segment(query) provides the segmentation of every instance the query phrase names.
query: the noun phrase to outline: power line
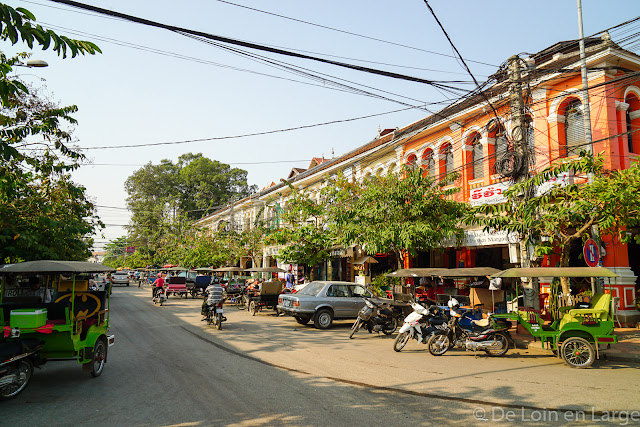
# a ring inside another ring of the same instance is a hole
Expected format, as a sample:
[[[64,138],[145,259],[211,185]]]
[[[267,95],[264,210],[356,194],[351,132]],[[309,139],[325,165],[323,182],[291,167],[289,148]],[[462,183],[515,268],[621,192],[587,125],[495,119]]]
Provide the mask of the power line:
[[[225,164],[232,165],[255,165],[272,164],[291,163],[310,162],[312,159],[302,159],[298,160],[286,160],[270,161],[248,162],[231,162]],[[112,166],[135,167],[142,167],[147,165],[145,164],[128,164],[106,163],[87,163],[82,166]]]
[[[408,107],[387,112],[374,114],[352,118],[313,124],[267,131],[220,137],[213,137],[187,140],[139,144],[133,144],[113,146],[87,147],[79,147],[84,150],[105,149],[124,148],[130,148],[165,145],[172,145],[219,140],[235,139],[256,136],[266,135],[310,128],[354,121],[395,113],[409,110],[415,107]]]
[[[409,49],[446,57],[454,58],[453,55],[433,51],[413,46],[406,45],[399,43],[338,29],[294,18],[289,17],[258,9],[225,1],[220,1],[231,5],[240,7],[294,21],[321,28],[375,41]],[[60,10],[86,15],[122,21],[121,19],[94,13],[90,13],[63,8],[27,0],[23,0],[23,2]],[[410,68],[426,71],[452,73],[448,71],[398,65],[372,61],[354,59],[358,61],[374,63],[393,66],[395,67]],[[495,67],[497,65],[470,59],[466,59],[470,62]],[[352,59],[328,54],[323,55],[346,59]],[[288,48],[290,50],[296,50],[304,52],[303,50]],[[317,54],[314,52],[307,52],[312,53]]]
[[[321,28],[354,36],[380,42],[387,44],[424,52],[446,57],[455,58],[455,56],[406,45],[381,39],[352,32],[314,23],[307,21],[278,14],[247,6],[234,3],[224,0],[216,0],[216,1],[238,7],[266,14],[293,21]],[[471,60],[469,59],[470,62],[476,63],[493,67],[497,67],[495,65],[479,61]]]
[[[442,82],[386,71],[356,65],[312,56],[281,49],[271,47],[251,42],[247,42],[231,38],[161,23],[143,18],[85,4],[69,0],[48,0],[50,1],[75,7],[83,10],[87,10],[110,16],[121,18],[128,21],[144,25],[167,30],[180,34],[186,34],[201,37],[220,42],[277,54],[287,56],[314,61],[367,73],[403,80],[432,85],[436,85],[447,82]]]

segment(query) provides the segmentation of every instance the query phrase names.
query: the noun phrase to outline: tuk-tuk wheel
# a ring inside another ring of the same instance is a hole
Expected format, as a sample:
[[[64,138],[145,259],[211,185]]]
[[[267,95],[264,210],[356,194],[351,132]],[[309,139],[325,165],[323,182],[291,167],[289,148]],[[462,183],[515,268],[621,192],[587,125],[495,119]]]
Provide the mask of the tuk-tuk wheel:
[[[255,301],[251,300],[249,304],[249,313],[253,316],[255,316],[257,312],[257,309]]]
[[[587,368],[595,361],[595,352],[594,348],[586,339],[579,337],[571,337],[564,341],[561,348],[561,355],[566,364],[574,368]]]
[[[94,378],[100,376],[103,370],[106,359],[107,353],[107,347],[105,343],[102,339],[98,339],[94,347],[92,360],[91,374]]]

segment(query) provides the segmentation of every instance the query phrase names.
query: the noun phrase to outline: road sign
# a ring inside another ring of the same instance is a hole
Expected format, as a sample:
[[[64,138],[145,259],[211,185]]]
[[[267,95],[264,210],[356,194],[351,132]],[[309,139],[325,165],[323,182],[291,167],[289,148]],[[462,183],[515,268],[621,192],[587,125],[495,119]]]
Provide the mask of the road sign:
[[[588,239],[584,244],[583,253],[586,264],[591,267],[595,267],[598,266],[600,258],[600,253],[596,242],[592,239]]]

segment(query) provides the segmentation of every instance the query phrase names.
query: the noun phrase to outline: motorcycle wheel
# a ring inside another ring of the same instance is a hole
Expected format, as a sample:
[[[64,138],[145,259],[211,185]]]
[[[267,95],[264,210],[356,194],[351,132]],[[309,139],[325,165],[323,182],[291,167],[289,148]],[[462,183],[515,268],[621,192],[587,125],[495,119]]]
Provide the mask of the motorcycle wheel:
[[[16,370],[19,378],[16,384],[8,385],[0,389],[0,400],[6,400],[11,399],[17,396],[25,389],[29,382],[32,376],[33,372],[33,365],[30,360],[24,359],[20,361]]]
[[[161,307],[163,305],[163,301],[161,298],[159,303]]]
[[[246,304],[245,301],[244,295],[243,295],[236,297],[236,307],[240,310],[244,310]]]
[[[354,336],[358,331],[359,330],[362,323],[362,319],[358,318],[351,328],[351,330],[349,338],[352,339],[353,339]]]
[[[403,349],[409,340],[410,336],[409,332],[403,332],[398,334],[394,342],[394,351],[399,352]]]
[[[448,335],[439,334],[437,335],[432,335],[427,343],[428,349],[431,354],[435,356],[439,356],[445,354],[450,347],[450,341]]]
[[[496,357],[505,355],[509,349],[509,341],[506,335],[502,333],[496,333],[494,339],[501,344],[501,348],[490,349],[488,348],[484,350],[489,356]]]
[[[216,322],[216,328],[219,330],[223,329],[222,328],[222,316],[218,314],[215,316],[217,317]]]
[[[249,313],[253,316],[255,316],[257,313],[257,307],[255,301],[250,301],[248,309]]]
[[[396,317],[392,318],[390,322],[389,322],[383,327],[382,331],[385,335],[389,335],[393,334],[396,330],[398,326],[398,323]]]

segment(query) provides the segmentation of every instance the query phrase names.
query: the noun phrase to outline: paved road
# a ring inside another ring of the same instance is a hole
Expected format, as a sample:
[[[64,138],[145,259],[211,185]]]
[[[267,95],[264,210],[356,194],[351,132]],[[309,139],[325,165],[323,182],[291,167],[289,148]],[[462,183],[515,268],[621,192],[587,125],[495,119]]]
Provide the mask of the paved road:
[[[228,321],[220,332],[199,322],[200,299],[171,298],[164,307],[151,305],[149,288],[115,288],[112,298],[112,323],[117,345],[110,349],[109,360],[102,376],[94,379],[71,362],[52,362],[36,373],[31,384],[18,399],[1,404],[0,425],[89,425],[386,425],[477,424],[478,418],[499,421],[511,418],[536,424],[562,424],[573,412],[554,411],[557,407],[585,411],[585,424],[592,424],[590,411],[595,408],[597,421],[603,421],[610,410],[640,410],[637,366],[601,362],[589,370],[571,370],[553,357],[520,350],[511,351],[509,356],[497,359],[456,351],[439,358],[429,356],[423,347],[411,342],[401,354],[392,350],[392,338],[359,333],[354,340],[348,340],[349,322],[339,322],[334,329],[325,332],[298,325],[293,319],[271,316],[265,312],[253,317],[234,308],[227,308]]]

